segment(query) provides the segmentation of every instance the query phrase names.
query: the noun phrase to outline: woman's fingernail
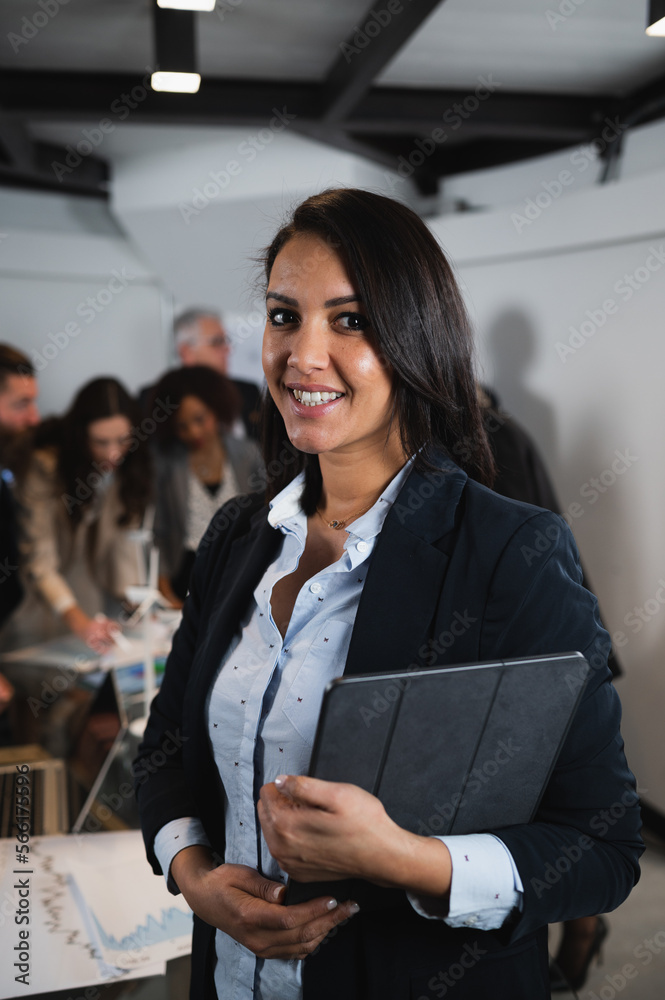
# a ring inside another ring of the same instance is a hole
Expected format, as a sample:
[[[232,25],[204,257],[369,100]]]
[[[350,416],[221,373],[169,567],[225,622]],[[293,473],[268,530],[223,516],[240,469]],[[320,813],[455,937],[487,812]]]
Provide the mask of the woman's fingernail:
[[[279,775],[275,778],[274,782],[277,787],[281,787],[285,782],[287,777],[286,775]]]
[[[330,899],[327,903],[327,910],[331,910],[335,909],[338,905],[338,901],[335,899]]]
[[[360,909],[359,905],[355,902],[352,902],[349,907],[349,911],[350,915],[354,915],[358,913]]]
[[[275,900],[278,900],[282,892],[283,888],[283,886],[277,886],[277,887],[273,889],[272,895]]]

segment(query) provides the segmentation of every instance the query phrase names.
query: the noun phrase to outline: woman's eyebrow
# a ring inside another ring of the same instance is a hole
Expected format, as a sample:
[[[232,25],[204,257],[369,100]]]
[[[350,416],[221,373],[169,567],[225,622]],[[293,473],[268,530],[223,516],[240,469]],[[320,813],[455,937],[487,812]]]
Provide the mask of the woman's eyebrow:
[[[362,298],[358,295],[355,294],[347,296],[330,299],[324,302],[324,306],[327,308],[354,302],[362,303]]]
[[[329,308],[354,302],[362,303],[362,298],[358,295],[352,295],[340,297],[327,300],[323,303],[325,308]],[[266,299],[272,299],[283,302],[289,305],[298,306],[297,300],[277,292],[268,291],[266,295]]]

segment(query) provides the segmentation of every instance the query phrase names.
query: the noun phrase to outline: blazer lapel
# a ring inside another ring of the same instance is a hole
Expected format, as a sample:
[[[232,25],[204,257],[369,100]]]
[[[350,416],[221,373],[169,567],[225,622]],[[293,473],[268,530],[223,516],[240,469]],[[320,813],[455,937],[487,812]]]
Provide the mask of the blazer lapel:
[[[267,567],[275,559],[282,535],[268,524],[266,510],[262,509],[253,517],[250,531],[234,540],[221,576],[214,586],[214,599],[206,609],[210,616],[205,638],[199,649],[193,666],[198,674],[196,683],[200,690],[209,690],[223,654],[228,647],[245,615],[254,591]]]
[[[453,539],[456,513],[467,477],[454,463],[446,462],[434,473],[412,472],[387,517],[373,553],[358,609],[346,664],[345,675],[400,670],[423,665],[419,651],[429,637],[449,561],[447,550]]]

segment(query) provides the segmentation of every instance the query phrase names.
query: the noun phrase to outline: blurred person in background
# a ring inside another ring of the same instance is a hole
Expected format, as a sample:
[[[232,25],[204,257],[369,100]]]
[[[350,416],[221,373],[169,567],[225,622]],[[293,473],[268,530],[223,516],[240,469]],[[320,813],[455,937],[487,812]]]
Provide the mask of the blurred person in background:
[[[97,378],[81,388],[65,416],[44,422],[36,435],[35,449],[26,473],[19,484],[22,575],[27,597],[12,623],[11,647],[29,645],[71,631],[98,653],[110,649],[119,626],[105,615],[119,615],[127,586],[140,582],[139,551],[131,531],[140,526],[152,493],[148,450],[134,430],[140,413],[124,387],[114,378]]]
[[[219,314],[212,310],[200,309],[188,309],[175,320],[174,327],[176,350],[183,366],[205,365],[227,377],[231,350],[231,342],[222,324]],[[241,398],[240,420],[247,436],[258,441],[259,437],[260,390],[255,383],[237,379],[231,379]]]
[[[23,589],[18,572],[18,534],[17,513],[14,495],[15,475],[29,453],[31,433],[40,420],[37,404],[38,387],[33,366],[24,354],[8,344],[0,344],[0,628],[4,625],[23,599]],[[0,674],[0,742],[4,742],[5,710],[13,696],[13,687],[4,676]]]
[[[171,416],[159,426],[155,438],[156,500],[155,537],[160,553],[160,590],[174,606],[180,607],[186,595],[196,549],[213,516],[220,506],[235,495],[258,487],[262,462],[258,446],[247,438],[239,439],[231,433],[231,428],[240,411],[241,398],[233,382],[206,365],[193,365],[168,371],[155,386],[152,402],[168,399]]]

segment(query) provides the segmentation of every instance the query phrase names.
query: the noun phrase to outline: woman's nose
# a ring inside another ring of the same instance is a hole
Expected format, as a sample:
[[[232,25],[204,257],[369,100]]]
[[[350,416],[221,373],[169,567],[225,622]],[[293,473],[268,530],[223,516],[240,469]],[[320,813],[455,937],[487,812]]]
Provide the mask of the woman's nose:
[[[299,330],[291,339],[291,350],[288,363],[290,367],[304,373],[312,371],[325,369],[329,364],[328,345],[328,338],[320,323],[313,320],[302,323]]]

